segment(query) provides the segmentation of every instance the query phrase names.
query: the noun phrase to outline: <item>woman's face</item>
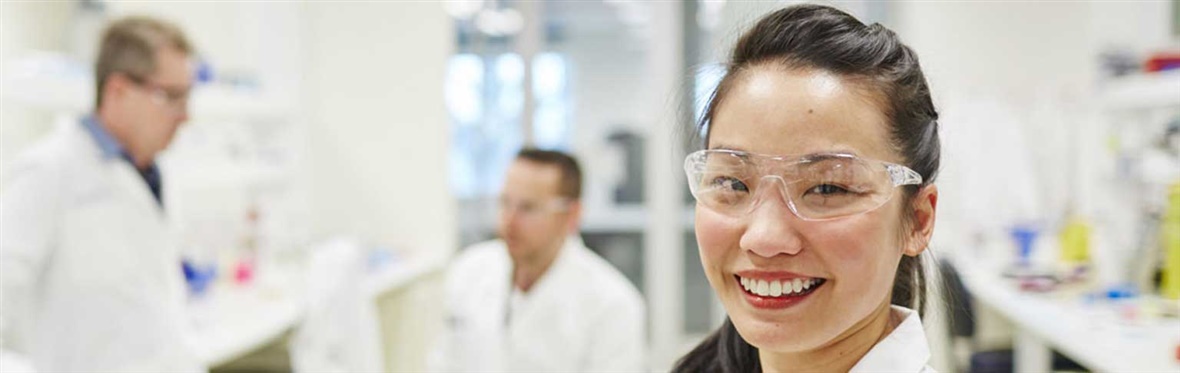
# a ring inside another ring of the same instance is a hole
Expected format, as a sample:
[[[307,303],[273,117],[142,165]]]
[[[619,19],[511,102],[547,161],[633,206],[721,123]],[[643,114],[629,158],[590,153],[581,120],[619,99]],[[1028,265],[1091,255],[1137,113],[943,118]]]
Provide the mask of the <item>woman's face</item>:
[[[782,195],[770,192],[749,214],[735,217],[719,213],[699,204],[696,209],[696,231],[705,273],[743,339],[762,350],[782,352],[805,351],[820,348],[869,323],[870,316],[887,306],[896,270],[902,253],[902,191],[896,187],[888,203],[866,213],[825,221],[803,221],[791,212]],[[771,155],[790,156],[837,152],[899,164],[903,161],[889,143],[888,121],[878,105],[854,84],[827,72],[760,66],[746,71],[736,80],[712,120],[708,147]],[[763,298],[744,290],[741,278],[792,283],[794,279],[820,284],[786,301]]]

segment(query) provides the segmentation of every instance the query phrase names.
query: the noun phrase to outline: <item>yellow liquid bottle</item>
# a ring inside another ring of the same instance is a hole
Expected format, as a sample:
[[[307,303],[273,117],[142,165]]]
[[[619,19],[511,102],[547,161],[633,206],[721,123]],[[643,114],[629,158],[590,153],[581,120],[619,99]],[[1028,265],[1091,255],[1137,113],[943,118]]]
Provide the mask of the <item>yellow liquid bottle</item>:
[[[1165,260],[1160,287],[1162,297],[1169,299],[1180,299],[1180,182],[1170,185],[1169,192],[1168,205],[1165,214],[1161,220],[1160,235],[1160,240],[1164,253]]]
[[[1059,233],[1059,239],[1061,247],[1060,258],[1062,262],[1068,265],[1084,265],[1089,263],[1090,259],[1090,240],[1091,228],[1087,222],[1079,216],[1075,215],[1071,215],[1068,219],[1066,224]]]

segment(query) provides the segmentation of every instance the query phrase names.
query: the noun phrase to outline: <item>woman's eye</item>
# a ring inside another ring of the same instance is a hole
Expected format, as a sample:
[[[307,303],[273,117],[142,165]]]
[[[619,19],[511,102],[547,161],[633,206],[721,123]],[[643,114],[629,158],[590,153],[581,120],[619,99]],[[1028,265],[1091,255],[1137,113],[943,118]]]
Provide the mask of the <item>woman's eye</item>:
[[[852,193],[850,191],[842,187],[836,185],[830,184],[821,184],[813,187],[806,192],[811,193],[822,195],[836,195]]]
[[[715,187],[719,187],[728,190],[744,192],[748,192],[747,186],[743,183],[735,178],[726,176],[721,176],[713,179],[712,183]]]

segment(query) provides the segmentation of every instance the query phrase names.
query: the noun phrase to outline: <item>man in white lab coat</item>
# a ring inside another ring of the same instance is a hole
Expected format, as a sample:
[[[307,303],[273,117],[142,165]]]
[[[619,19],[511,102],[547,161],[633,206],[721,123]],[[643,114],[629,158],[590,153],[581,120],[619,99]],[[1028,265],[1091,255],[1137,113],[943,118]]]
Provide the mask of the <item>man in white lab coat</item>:
[[[508,170],[500,199],[499,232],[501,239],[477,244],[463,251],[449,270],[445,293],[448,312],[447,328],[431,361],[433,368],[440,371],[584,372],[593,371],[641,371],[646,369],[645,311],[641,296],[631,283],[609,263],[586,248],[577,234],[580,216],[581,172],[574,158],[560,152],[525,149],[520,152]]]
[[[7,167],[0,202],[0,279],[2,303],[0,318],[0,348],[27,358],[38,372],[117,371],[171,372],[204,370],[186,342],[184,307],[184,282],[179,255],[171,239],[164,212],[162,180],[153,158],[168,146],[179,125],[187,120],[187,101],[193,74],[188,58],[192,48],[176,26],[150,18],[132,17],[113,22],[103,34],[95,68],[96,96],[95,112],[76,122],[65,123]]]

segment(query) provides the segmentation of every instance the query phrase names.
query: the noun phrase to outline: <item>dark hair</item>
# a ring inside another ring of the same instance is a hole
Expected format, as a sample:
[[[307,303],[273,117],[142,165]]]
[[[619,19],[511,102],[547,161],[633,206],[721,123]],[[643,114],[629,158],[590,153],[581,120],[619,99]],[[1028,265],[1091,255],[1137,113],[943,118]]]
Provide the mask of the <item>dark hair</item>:
[[[580,200],[582,189],[582,174],[581,169],[576,159],[567,153],[551,150],[544,150],[533,148],[523,148],[517,154],[516,159],[521,159],[541,164],[555,166],[561,171],[561,178],[558,192],[561,196],[575,200]]]
[[[843,11],[822,5],[797,5],[776,11],[764,17],[737,41],[727,66],[727,71],[709,101],[695,132],[703,133],[706,147],[711,120],[733,86],[750,68],[771,65],[785,68],[825,70],[859,84],[884,111],[891,125],[890,142],[904,158],[904,164],[922,175],[923,185],[905,187],[905,200],[910,203],[919,189],[934,181],[939,167],[940,149],[936,111],[916,54],[899,40],[895,33],[878,24],[866,25]],[[748,372],[761,371],[757,349],[741,338],[731,320],[727,319],[722,326],[676,364],[675,372]],[[891,303],[917,310],[921,314],[925,312],[926,273],[919,257],[903,256],[896,272]],[[903,216],[904,226],[911,226],[913,217],[908,213]]]
[[[156,70],[156,52],[163,47],[171,47],[185,54],[190,54],[192,49],[190,44],[179,27],[166,21],[142,16],[131,16],[113,22],[104,31],[95,65],[95,109],[101,104],[103,91],[108,77],[115,73],[122,73],[134,80],[141,81]]]

